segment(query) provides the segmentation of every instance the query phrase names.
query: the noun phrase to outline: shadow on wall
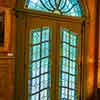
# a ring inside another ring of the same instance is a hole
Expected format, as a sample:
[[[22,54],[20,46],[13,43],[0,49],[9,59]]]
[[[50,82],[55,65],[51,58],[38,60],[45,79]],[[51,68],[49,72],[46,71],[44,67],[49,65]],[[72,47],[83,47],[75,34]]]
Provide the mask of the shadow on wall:
[[[100,100],[100,88],[97,88],[97,100]]]
[[[100,100],[100,88],[97,88],[97,93],[95,98],[94,94],[93,94],[86,100]]]

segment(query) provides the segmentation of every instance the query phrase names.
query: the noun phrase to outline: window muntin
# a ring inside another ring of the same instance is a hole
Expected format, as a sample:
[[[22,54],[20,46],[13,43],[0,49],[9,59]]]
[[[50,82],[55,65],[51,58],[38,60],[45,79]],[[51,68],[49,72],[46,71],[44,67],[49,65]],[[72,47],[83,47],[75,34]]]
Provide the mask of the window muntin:
[[[35,29],[31,32],[31,38],[30,53],[30,72],[29,87],[29,97],[30,99],[28,100],[49,100],[50,98],[50,29],[47,27],[41,27],[43,28]]]
[[[26,3],[25,7],[26,6],[29,10],[30,9],[46,12],[53,13],[61,15],[74,16],[82,16],[82,14],[79,2],[78,0],[27,0]]]
[[[68,100],[66,99],[71,100],[76,100],[76,87],[77,71],[77,62],[76,64],[77,58],[77,46],[78,36],[64,28],[62,28],[61,31],[61,58],[60,73],[60,96],[61,100],[65,100],[63,99]]]

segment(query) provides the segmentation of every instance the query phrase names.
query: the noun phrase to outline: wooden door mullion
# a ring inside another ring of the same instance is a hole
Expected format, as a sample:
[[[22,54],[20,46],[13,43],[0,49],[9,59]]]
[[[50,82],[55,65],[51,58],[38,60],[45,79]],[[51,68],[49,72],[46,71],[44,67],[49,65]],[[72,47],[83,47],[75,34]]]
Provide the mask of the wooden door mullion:
[[[56,62],[55,64],[56,60],[55,62],[56,58],[55,60],[56,53],[55,49],[56,41],[56,35],[55,22],[53,22],[52,25],[52,34],[51,38],[52,36],[51,47],[51,72],[50,70],[51,74],[51,82],[50,95],[50,100],[55,100],[55,70]]]
[[[60,74],[59,75],[60,71],[60,26],[58,22],[56,24],[56,64],[55,69],[56,67],[55,71],[56,81],[55,86],[56,84],[55,88],[56,86],[56,99],[54,100],[59,100],[60,95],[59,97],[60,89],[59,90],[60,82],[59,80]]]

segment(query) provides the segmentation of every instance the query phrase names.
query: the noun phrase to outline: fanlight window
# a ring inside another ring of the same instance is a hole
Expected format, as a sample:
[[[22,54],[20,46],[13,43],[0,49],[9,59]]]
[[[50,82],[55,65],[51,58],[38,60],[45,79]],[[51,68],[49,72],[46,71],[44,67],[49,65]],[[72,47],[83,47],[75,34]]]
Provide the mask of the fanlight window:
[[[79,1],[77,0],[27,0],[26,3],[26,5],[25,6],[29,9],[37,10],[46,12],[53,13],[61,15],[74,16],[82,16],[82,13],[80,8]]]

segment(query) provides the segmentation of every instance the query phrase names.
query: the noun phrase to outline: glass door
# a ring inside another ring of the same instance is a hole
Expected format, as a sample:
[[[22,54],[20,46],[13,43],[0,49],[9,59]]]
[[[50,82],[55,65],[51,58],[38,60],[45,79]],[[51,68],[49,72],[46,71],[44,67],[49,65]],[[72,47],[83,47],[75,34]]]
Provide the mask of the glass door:
[[[80,96],[80,75],[79,70],[78,61],[80,54],[80,50],[78,49],[80,44],[79,37],[80,39],[80,30],[77,31],[75,27],[73,25],[69,25],[68,22],[55,21],[53,20],[41,18],[35,18],[33,17],[28,20],[29,24],[27,25],[26,40],[26,49],[27,53],[26,58],[27,65],[26,67],[28,71],[25,73],[28,73],[26,77],[26,86],[28,86],[26,94],[28,94],[28,96],[29,100],[77,100],[78,96],[79,94]]]
[[[55,38],[56,33],[55,26],[56,26],[55,22],[54,22],[47,20],[35,18],[30,19],[32,20],[29,19],[29,22],[26,34],[26,40],[28,40],[29,42],[26,41],[27,57],[26,56],[27,61],[28,61],[26,65],[30,65],[25,67],[27,68],[25,69],[29,69],[28,70],[27,74],[28,72],[26,83],[28,86],[28,89],[25,91],[28,91],[28,96],[29,100],[52,100],[52,98],[55,98],[55,94],[54,96],[53,94],[55,90],[54,83],[55,77],[54,73],[55,59],[55,50],[54,46],[56,41],[55,42],[56,38]],[[27,84],[27,80],[28,80],[28,84]],[[30,34],[27,34],[28,33]]]
[[[66,28],[62,28],[61,31],[61,50],[60,54],[61,52],[60,57],[61,57],[60,62],[61,63],[60,68],[60,94],[61,100],[65,99],[72,100],[76,100],[76,88],[77,74],[77,70],[78,72],[77,67],[77,49],[78,37],[75,33],[71,31]]]
[[[79,48],[80,44],[79,41],[80,43],[80,31],[82,30],[75,30],[74,26],[69,27],[67,26],[69,25],[64,22],[57,22],[57,29],[60,29],[56,32],[58,33],[57,36],[57,52],[56,57],[57,59],[56,64],[57,62],[56,67],[57,70],[55,71],[57,72],[56,75],[56,91],[60,91],[58,92],[56,92],[56,97],[57,99],[55,100],[78,100],[80,92],[80,74],[79,70],[80,68],[79,64],[78,66],[79,56],[81,52]]]

